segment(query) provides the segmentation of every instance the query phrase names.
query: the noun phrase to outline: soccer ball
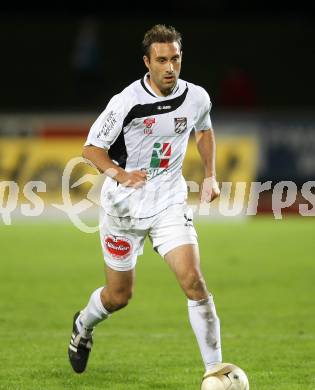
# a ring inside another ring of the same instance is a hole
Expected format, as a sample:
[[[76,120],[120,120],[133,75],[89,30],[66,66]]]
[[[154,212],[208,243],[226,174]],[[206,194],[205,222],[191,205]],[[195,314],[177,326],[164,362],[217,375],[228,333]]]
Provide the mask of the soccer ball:
[[[201,390],[249,390],[249,383],[247,377],[245,373],[242,369],[235,365],[230,363],[220,363],[210,370],[206,372],[204,376],[202,381]]]

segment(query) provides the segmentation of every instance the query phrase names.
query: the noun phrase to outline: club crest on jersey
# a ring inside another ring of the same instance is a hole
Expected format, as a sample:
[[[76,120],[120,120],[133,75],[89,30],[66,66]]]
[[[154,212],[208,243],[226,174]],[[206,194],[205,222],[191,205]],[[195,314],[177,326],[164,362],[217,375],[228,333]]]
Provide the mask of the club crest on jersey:
[[[155,124],[156,120],[155,118],[146,118],[145,120],[144,118],[143,124],[145,125],[144,134],[148,135],[152,134],[153,131],[152,126]]]
[[[183,117],[179,118],[174,118],[175,133],[176,132],[178,134],[182,134],[187,128],[187,117]]]

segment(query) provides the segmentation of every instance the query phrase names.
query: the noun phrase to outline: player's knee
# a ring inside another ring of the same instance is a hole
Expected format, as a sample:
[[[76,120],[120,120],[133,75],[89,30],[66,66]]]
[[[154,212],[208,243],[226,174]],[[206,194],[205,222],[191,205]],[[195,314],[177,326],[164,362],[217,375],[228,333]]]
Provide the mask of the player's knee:
[[[117,292],[110,295],[110,303],[114,310],[116,311],[121,309],[127,306],[129,302],[129,301],[132,297],[132,291],[130,290],[125,290],[123,291]]]
[[[196,274],[190,274],[192,275],[188,275],[186,280],[185,287],[185,292],[188,298],[191,299],[202,299],[208,296],[206,285],[204,278],[200,275]]]

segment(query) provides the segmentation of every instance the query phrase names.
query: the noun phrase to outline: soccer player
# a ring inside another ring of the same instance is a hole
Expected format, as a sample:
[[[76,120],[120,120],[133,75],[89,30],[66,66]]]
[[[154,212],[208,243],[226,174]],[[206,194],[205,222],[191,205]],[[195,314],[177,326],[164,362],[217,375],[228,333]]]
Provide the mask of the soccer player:
[[[156,25],[145,34],[143,42],[144,54],[144,63],[148,71],[142,79],[136,81],[112,98],[105,109],[92,125],[82,155],[107,176],[102,188],[101,201],[100,238],[106,266],[106,284],[93,292],[85,308],[74,315],[73,330],[68,351],[71,364],[75,372],[80,373],[85,370],[92,345],[92,334],[94,327],[128,304],[133,291],[137,258],[142,253],[145,237],[149,236],[153,247],[171,268],[188,300],[188,312],[191,325],[197,340],[206,370],[211,371],[221,360],[220,325],[212,295],[208,291],[200,266],[197,236],[192,220],[192,213],[186,205],[187,187],[182,174],[182,165],[190,133],[194,131],[198,149],[206,172],[200,201],[210,202],[220,194],[216,180],[215,165],[215,142],[210,117],[211,102],[207,93],[203,88],[179,78],[182,60],[181,35],[172,27]]]

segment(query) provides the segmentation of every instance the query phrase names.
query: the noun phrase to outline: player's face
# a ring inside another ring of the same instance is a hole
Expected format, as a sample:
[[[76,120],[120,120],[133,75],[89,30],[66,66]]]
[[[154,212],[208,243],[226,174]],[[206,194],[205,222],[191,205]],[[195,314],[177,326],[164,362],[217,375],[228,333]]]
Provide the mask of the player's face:
[[[150,58],[144,55],[144,62],[149,71],[150,77],[150,84],[152,88],[158,95],[165,96],[169,95],[172,91],[177,82],[180,73],[182,56],[179,45],[176,41],[171,43],[153,43],[150,47]]]

